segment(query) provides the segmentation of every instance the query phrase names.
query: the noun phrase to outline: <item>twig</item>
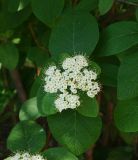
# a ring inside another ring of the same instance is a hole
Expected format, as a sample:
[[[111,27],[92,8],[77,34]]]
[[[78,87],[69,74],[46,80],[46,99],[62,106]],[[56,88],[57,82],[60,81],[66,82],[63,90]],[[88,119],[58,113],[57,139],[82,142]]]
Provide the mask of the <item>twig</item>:
[[[20,76],[18,71],[16,69],[12,71],[10,71],[10,73],[12,78],[14,82],[18,95],[21,101],[22,102],[26,101],[27,98],[26,93],[24,89],[23,84],[22,84]]]
[[[110,22],[111,24],[111,22],[114,18],[116,15],[116,7],[115,3],[114,3],[109,13],[111,13],[107,16],[109,17],[105,17],[107,18],[102,22],[102,27],[106,27]]]
[[[135,6],[138,6],[138,3],[132,2],[125,0],[117,0],[117,2],[123,3]]]
[[[72,5],[73,7],[77,5],[79,1],[77,0],[72,0]]]
[[[113,116],[113,103],[111,102],[109,102],[107,108],[107,116],[105,120],[106,125],[105,126],[103,137],[103,146],[107,146],[109,141],[110,125],[111,127]]]
[[[94,146],[92,146],[86,153],[86,160],[93,160],[93,152]]]
[[[130,18],[133,16],[134,16],[134,12],[133,11],[135,10],[129,10],[126,12],[118,15],[114,15],[110,14],[102,23],[102,27],[105,27],[111,23],[111,22],[123,20]]]
[[[45,145],[42,149],[41,151],[43,152],[44,151],[48,149],[49,148],[49,144],[51,140],[52,136],[50,131],[48,131],[47,140]]]
[[[129,11],[123,14],[116,16],[115,19],[116,20],[118,21],[119,19],[119,21],[122,20],[126,19],[127,17],[127,19],[133,16],[134,16],[134,11],[133,13],[134,9],[133,11],[129,10]]]
[[[47,139],[46,148],[44,149],[48,149],[50,141],[52,136],[50,131],[49,130]]]
[[[135,138],[134,147],[135,155],[138,159],[138,136],[136,136]]]
[[[47,53],[48,53],[49,57],[51,57],[51,55],[48,49],[44,47],[40,41],[38,40],[36,35],[33,29],[33,27],[31,23],[29,25],[29,29],[33,39],[37,46],[39,48]]]
[[[7,71],[5,68],[1,68],[3,69],[1,70],[3,75],[3,83],[5,88],[8,88],[10,86],[8,84]]]

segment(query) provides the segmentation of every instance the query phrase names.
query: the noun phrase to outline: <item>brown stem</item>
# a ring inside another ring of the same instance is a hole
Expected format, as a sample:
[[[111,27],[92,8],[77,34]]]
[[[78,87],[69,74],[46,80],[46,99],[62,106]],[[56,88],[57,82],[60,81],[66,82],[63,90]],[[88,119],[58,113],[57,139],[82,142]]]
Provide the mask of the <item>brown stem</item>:
[[[41,151],[43,152],[44,151],[48,149],[49,148],[49,144],[51,140],[52,136],[50,131],[48,131],[47,140],[45,145],[42,149]]]
[[[78,0],[72,0],[72,5],[75,6],[78,2]]]
[[[138,4],[134,2],[132,2],[125,0],[117,0],[117,2],[124,3],[129,5],[138,6]]]
[[[110,22],[111,24],[111,22],[114,18],[116,14],[116,7],[115,3],[114,3],[108,15],[109,16],[105,18],[107,19],[104,19],[103,23],[102,21],[102,27],[106,27]]]
[[[115,20],[119,21],[122,20],[130,18],[133,16],[134,16],[134,10],[130,10],[126,12],[115,17]]]
[[[8,74],[7,76],[7,70],[4,68],[2,68],[3,80],[4,87],[7,88],[9,87],[8,82],[8,76],[7,78]]]
[[[48,148],[49,144],[50,141],[52,136],[50,131],[49,130],[48,134],[46,146],[46,150]]]
[[[119,14],[118,14],[117,10],[117,6],[115,2],[114,3],[107,17],[106,15],[106,18],[102,19],[102,24],[101,22],[102,27],[106,27],[108,25],[113,22],[122,20],[127,19],[128,19],[134,16],[134,10],[135,12],[134,8],[131,8],[126,11],[126,12]]]
[[[109,102],[107,108],[107,115],[105,121],[105,126],[103,136],[103,146],[107,146],[109,141],[110,127],[112,122],[113,116],[113,103],[111,102]]]
[[[42,43],[38,40],[34,30],[33,31],[33,27],[31,23],[29,25],[29,29],[33,39],[37,46],[39,48],[47,53],[48,53],[49,57],[51,57],[51,55],[48,49],[44,47]]]
[[[22,83],[21,80],[18,70],[14,69],[16,70],[10,71],[10,73],[14,83],[19,97],[21,101],[22,102],[26,101],[27,98],[26,93],[25,91]]]
[[[138,136],[136,136],[135,138],[134,147],[135,155],[138,159]]]
[[[93,152],[94,146],[90,148],[86,153],[86,160],[93,160]]]

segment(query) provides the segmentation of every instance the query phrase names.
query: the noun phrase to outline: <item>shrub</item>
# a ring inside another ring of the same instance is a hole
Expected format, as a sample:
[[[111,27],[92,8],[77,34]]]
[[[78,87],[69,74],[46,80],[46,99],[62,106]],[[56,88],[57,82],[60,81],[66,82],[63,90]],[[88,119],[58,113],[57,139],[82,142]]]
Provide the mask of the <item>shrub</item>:
[[[0,3],[0,131],[0,159],[4,159],[15,154],[27,152],[28,155],[40,155],[48,160],[138,160],[138,53],[138,0],[39,0],[1,0]]]

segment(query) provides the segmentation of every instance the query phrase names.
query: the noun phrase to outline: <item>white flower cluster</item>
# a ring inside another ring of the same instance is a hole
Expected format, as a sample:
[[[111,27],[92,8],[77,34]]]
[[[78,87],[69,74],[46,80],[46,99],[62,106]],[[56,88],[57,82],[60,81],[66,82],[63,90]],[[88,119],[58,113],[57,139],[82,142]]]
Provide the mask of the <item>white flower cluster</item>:
[[[7,160],[47,160],[45,159],[40,155],[36,154],[38,155],[30,155],[30,154],[26,152],[27,153],[17,153],[13,156],[6,159]]]
[[[44,88],[45,92],[54,93],[59,93],[59,97],[55,100],[55,105],[56,107],[60,112],[65,109],[69,108],[73,109],[79,106],[80,104],[79,95],[77,94],[78,92],[78,90],[85,91],[89,97],[93,98],[100,90],[99,84],[95,81],[97,78],[97,73],[92,70],[90,70],[87,68],[89,65],[86,58],[84,56],[80,55],[76,55],[76,56],[68,58],[65,59],[62,64],[62,67],[63,68],[59,69],[55,66],[50,66],[45,72],[45,83]]]

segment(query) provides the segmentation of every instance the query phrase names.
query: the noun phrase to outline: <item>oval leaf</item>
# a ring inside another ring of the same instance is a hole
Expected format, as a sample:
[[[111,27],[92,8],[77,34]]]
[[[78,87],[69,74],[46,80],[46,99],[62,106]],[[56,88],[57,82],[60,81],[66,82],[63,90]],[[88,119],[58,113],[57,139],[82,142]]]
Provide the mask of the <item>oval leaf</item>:
[[[138,120],[138,100],[136,99],[131,99],[133,100],[122,101],[118,103],[118,105],[115,110],[115,115],[114,115],[116,127],[117,126],[121,131],[126,132],[134,132],[138,131],[138,122],[137,124]]]
[[[37,103],[38,111],[44,116],[52,115],[53,114],[57,113],[57,110],[54,103],[55,99],[57,96],[56,94],[46,93],[43,88],[44,87],[40,87],[37,94]]]
[[[100,66],[96,63],[92,61],[89,62],[89,67],[87,67],[91,70],[92,70],[98,74],[96,75],[100,75],[101,74],[101,70]]]
[[[48,61],[49,60],[49,56],[47,52],[42,50],[43,49],[41,49],[37,47],[30,47],[28,51],[28,56],[26,56],[38,66],[40,67],[45,66],[45,65]]]
[[[79,155],[86,151],[91,145],[95,143],[98,138],[100,134],[101,128],[101,121],[99,117],[93,118],[85,117],[81,115],[75,111],[68,110],[61,113],[51,116],[48,117],[48,123],[51,131],[56,140],[62,145],[66,147],[72,152],[76,155]]]
[[[0,28],[0,32],[3,32],[8,30],[9,29],[15,28],[22,24],[25,20],[27,20],[31,13],[30,7],[28,7],[30,6],[26,7],[20,11],[16,12],[8,12],[7,9],[7,4],[5,5],[6,7],[6,9],[0,10],[0,25],[1,23]]]
[[[18,62],[19,56],[18,50],[17,49],[15,45],[10,43],[11,44],[6,44],[0,45],[0,62],[6,67],[11,70],[15,68]]]
[[[98,0],[80,0],[79,4],[77,5],[75,9],[83,11],[90,11],[95,9],[96,7],[97,9],[98,4]]]
[[[74,55],[74,53],[86,53],[86,55],[90,55],[94,49],[97,43],[99,38],[99,34],[97,22],[96,22],[95,18],[88,13],[72,12],[71,13],[65,14],[62,18],[58,24],[54,29],[53,27],[52,33],[50,38],[50,42],[49,47],[51,52],[54,57],[60,56],[60,53],[68,53],[72,55]]]
[[[67,150],[66,149],[61,147],[56,147],[58,148],[52,148],[47,150],[43,155],[45,157],[49,160],[77,160],[79,159]]]
[[[33,98],[33,97],[37,96],[37,93],[42,83],[42,78],[40,75],[39,77],[35,77],[37,78],[35,79],[30,90],[29,97]]]
[[[9,0],[8,3],[8,11],[12,12],[16,12],[19,6],[20,0]]]
[[[102,71],[100,77],[100,81],[101,81],[103,85],[107,86],[116,87],[117,85],[118,70],[119,67],[118,66],[114,64],[104,63],[100,63],[100,66]]]
[[[98,50],[97,52],[99,56],[108,56],[117,54],[125,50],[126,50],[135,45],[138,44],[138,24],[137,22],[129,21],[121,21],[123,22],[119,22],[112,24],[106,28],[102,34],[98,48]]]
[[[117,148],[112,150],[109,154],[107,160],[132,160],[132,155],[133,157],[132,151],[133,151],[131,147],[119,147]]]
[[[9,0],[8,3],[8,11],[13,12],[19,11],[23,9],[24,8],[29,4],[30,0]]]
[[[23,104],[20,111],[19,116],[20,120],[34,120],[39,117],[40,117],[40,114],[37,107],[37,100],[35,96],[34,98],[32,98],[23,103]]]
[[[80,96],[81,102],[81,103],[77,110],[79,113],[85,116],[90,117],[97,117],[99,111],[99,107],[97,102],[96,99],[97,98],[91,98],[86,95],[87,94],[83,94]]]
[[[105,0],[99,0],[99,10],[101,15],[103,15],[108,12],[111,8],[113,4],[114,0],[109,0],[103,1]]]
[[[132,54],[130,54],[126,56],[122,59],[121,64],[119,69],[118,78],[118,84],[117,89],[118,99],[123,100],[133,98],[138,96],[138,54],[137,52]]]
[[[120,132],[120,135],[121,137],[125,142],[126,143],[130,145],[133,145],[135,142],[138,136],[138,132]]]
[[[45,132],[41,126],[32,121],[21,121],[13,128],[9,136],[7,141],[7,145],[8,149],[9,149],[14,152],[19,151],[17,150],[24,151],[28,151],[32,153],[40,151],[44,145],[46,140],[46,136]]]
[[[59,16],[62,11],[62,10],[64,6],[64,0],[41,0],[41,2],[37,0],[33,0],[31,1],[32,3],[32,7],[33,11],[37,18],[41,20],[44,23],[50,26],[53,26],[55,23],[56,18]]]

